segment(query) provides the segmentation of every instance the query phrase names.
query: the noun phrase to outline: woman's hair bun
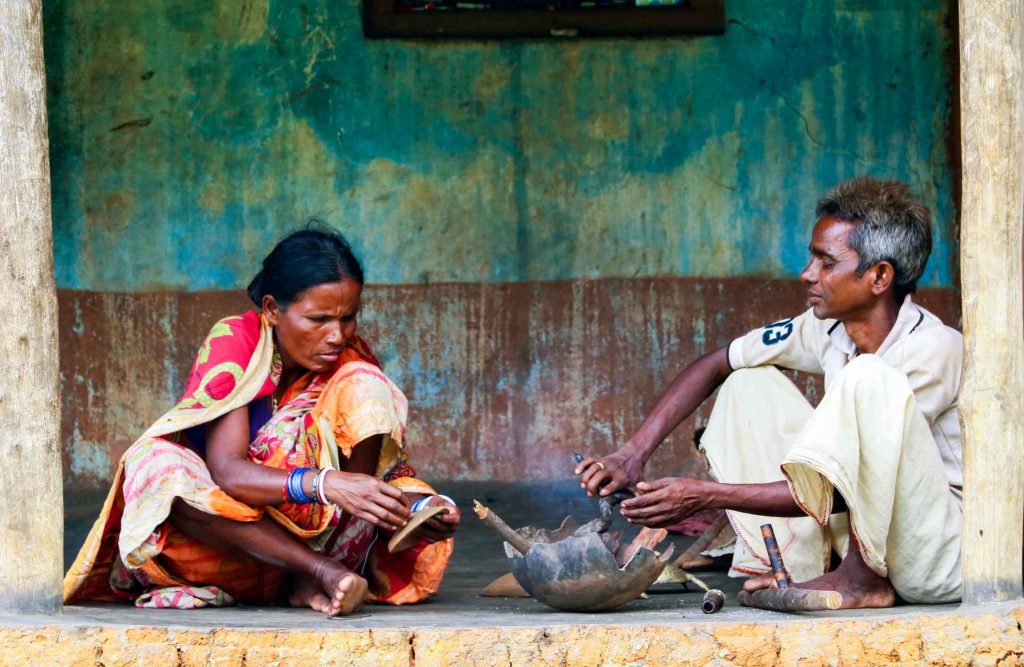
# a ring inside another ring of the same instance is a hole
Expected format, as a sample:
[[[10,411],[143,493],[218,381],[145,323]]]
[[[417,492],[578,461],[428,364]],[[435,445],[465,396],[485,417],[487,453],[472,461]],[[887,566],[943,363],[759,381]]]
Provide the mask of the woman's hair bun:
[[[344,237],[320,221],[313,220],[304,228],[290,234],[278,243],[262,262],[262,268],[251,281],[247,289],[249,297],[257,306],[262,306],[263,297],[270,294],[283,309],[299,298],[305,290],[318,285],[350,279],[363,286],[364,278],[362,266]]]

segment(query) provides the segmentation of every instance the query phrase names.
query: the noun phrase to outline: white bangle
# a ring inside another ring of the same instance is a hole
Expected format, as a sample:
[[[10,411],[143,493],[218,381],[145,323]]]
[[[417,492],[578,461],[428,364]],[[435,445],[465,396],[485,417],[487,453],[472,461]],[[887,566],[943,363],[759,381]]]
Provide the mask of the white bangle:
[[[335,470],[332,466],[327,466],[318,471],[315,479],[314,486],[316,490],[319,502],[324,505],[330,505],[332,504],[326,496],[324,483],[326,480],[326,476],[329,471]]]
[[[441,498],[449,503],[453,506],[457,504],[449,497],[443,494],[435,494],[433,495],[427,495],[422,497],[412,505],[411,510],[414,513],[425,507],[430,500],[435,497]]]

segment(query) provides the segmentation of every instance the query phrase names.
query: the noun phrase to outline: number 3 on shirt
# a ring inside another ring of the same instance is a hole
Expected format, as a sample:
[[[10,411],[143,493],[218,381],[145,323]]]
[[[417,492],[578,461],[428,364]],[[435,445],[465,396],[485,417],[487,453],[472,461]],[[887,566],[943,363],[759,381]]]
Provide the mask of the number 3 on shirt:
[[[773,345],[785,340],[790,336],[793,330],[793,317],[787,319],[772,323],[765,326],[762,337],[763,344],[767,346]]]

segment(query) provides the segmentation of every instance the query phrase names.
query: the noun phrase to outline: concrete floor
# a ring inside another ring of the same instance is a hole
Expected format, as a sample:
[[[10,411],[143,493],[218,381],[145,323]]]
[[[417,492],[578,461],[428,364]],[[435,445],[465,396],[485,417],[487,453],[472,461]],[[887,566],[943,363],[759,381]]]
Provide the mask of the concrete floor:
[[[326,619],[312,610],[242,607],[188,611],[136,609],[128,606],[103,604],[68,607],[58,624],[133,625],[154,625],[187,628],[208,628],[212,627],[306,629],[327,623],[340,629],[506,626],[514,627],[571,624],[641,625],[732,621],[765,622],[820,616],[835,619],[836,613],[792,615],[742,608],[735,603],[734,595],[742,581],[728,578],[724,572],[696,572],[709,585],[727,592],[726,607],[716,615],[704,615],[699,608],[702,591],[673,584],[658,586],[645,599],[638,599],[614,611],[598,613],[570,613],[557,611],[531,599],[483,598],[479,594],[486,584],[509,570],[500,539],[484,527],[471,510],[474,497],[489,506],[513,526],[531,524],[555,528],[567,514],[585,522],[594,516],[595,508],[571,480],[557,483],[508,484],[466,483],[438,484],[438,488],[454,498],[464,514],[450,567],[438,595],[425,603],[403,607],[370,605],[354,615],[340,619]],[[92,524],[103,498],[99,495],[69,495],[66,502],[66,564],[71,561]],[[958,605],[920,607],[907,605],[884,611],[849,611],[841,613],[842,618],[882,618],[923,612],[956,611]],[[694,538],[677,536],[670,538],[679,554]],[[623,524],[629,535],[637,529]],[[11,619],[0,618],[0,626]]]

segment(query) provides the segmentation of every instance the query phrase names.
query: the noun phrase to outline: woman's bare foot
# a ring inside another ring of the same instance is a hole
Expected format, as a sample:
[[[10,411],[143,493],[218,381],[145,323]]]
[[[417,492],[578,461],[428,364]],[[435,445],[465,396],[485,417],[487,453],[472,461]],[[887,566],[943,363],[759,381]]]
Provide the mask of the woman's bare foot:
[[[868,567],[861,555],[858,541],[851,535],[851,542],[847,556],[840,564],[838,568],[819,577],[792,586],[803,589],[839,592],[842,596],[842,604],[840,608],[846,609],[859,608],[883,608],[892,607],[895,602],[895,591],[888,579],[880,576]],[[768,575],[748,579],[742,587],[749,592],[773,586],[775,582],[773,576]]]
[[[289,603],[293,606],[303,607],[307,606],[328,616],[347,615],[361,606],[367,594],[367,581],[339,564],[328,561],[318,569],[316,581],[303,577],[298,578],[289,597]]]

